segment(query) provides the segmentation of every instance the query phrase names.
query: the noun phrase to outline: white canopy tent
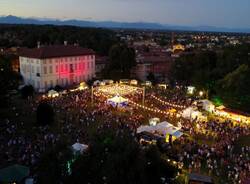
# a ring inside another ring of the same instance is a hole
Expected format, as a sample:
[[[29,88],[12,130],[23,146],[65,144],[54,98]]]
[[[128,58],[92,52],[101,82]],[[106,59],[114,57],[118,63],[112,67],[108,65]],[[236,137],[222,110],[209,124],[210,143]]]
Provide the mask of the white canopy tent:
[[[190,107],[186,108],[186,109],[182,111],[182,117],[188,119],[193,120],[191,119],[199,118],[197,117],[202,116],[202,113],[196,110],[192,107]]]
[[[174,137],[175,137],[175,139],[180,137],[184,134],[178,129],[180,128],[176,127],[169,123],[165,121],[153,126],[141,126],[137,129],[137,133],[146,132],[152,133],[157,135],[163,138],[166,138],[166,142],[167,141],[169,140],[167,139],[169,136],[170,135]]]
[[[215,106],[211,101],[204,99],[206,100],[200,100],[199,102],[201,105],[203,110],[210,112],[214,112],[215,110]]]
[[[107,100],[107,103],[113,106],[114,107],[122,107],[127,106],[128,103],[128,99],[122,97],[118,95],[116,95],[116,96]]]
[[[157,126],[155,125],[160,122],[160,119],[155,117],[156,118],[153,118],[149,119],[149,125],[153,126]]]
[[[77,143],[76,143],[72,145],[73,152],[76,153],[78,152],[81,153],[85,152],[88,148],[88,145]]]
[[[49,92],[48,90],[48,97],[52,97],[52,98],[60,96],[59,95],[59,93],[58,92],[54,90],[50,90]]]
[[[137,133],[146,132],[151,132],[155,131],[155,127],[154,126],[150,126],[146,125],[147,126],[141,126],[138,128],[137,129]]]

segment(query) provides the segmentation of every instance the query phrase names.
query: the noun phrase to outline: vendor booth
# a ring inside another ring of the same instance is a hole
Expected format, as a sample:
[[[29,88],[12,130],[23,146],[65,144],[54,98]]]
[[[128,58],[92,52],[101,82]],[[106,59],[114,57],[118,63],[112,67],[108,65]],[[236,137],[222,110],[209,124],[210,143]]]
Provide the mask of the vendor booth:
[[[197,117],[202,115],[202,113],[198,111],[194,108],[193,107],[190,107],[186,108],[186,109],[182,111],[182,117],[188,119],[192,120],[193,119],[197,118],[199,118]]]
[[[150,119],[149,120],[149,125],[152,126],[156,126],[156,124],[160,123],[160,119],[158,118],[152,118]]]
[[[215,106],[211,101],[204,99],[206,100],[202,100],[198,101],[198,105],[201,106],[202,109],[208,112],[213,113],[215,110]]]
[[[131,80],[130,83],[130,85],[138,85],[138,81],[136,80]]]
[[[165,121],[160,123],[153,126],[140,126],[137,130],[137,134],[144,132],[148,132],[158,136],[159,137],[164,138],[166,142],[170,142],[169,141],[170,136],[172,141],[173,141],[181,137],[184,134],[178,129],[180,128],[176,127],[169,123]]]
[[[54,98],[59,96],[59,93],[58,92],[54,90],[50,90],[49,92],[48,90],[48,97],[50,98]]]
[[[186,109],[182,111],[181,116],[186,119],[192,120],[196,119],[198,120],[202,120],[206,121],[207,119],[207,117],[203,115],[200,111],[196,110],[198,109],[193,107],[190,107],[186,108]]]
[[[128,99],[122,97],[118,95],[116,95],[116,96],[107,100],[107,103],[113,106],[114,107],[126,107],[128,104]]]

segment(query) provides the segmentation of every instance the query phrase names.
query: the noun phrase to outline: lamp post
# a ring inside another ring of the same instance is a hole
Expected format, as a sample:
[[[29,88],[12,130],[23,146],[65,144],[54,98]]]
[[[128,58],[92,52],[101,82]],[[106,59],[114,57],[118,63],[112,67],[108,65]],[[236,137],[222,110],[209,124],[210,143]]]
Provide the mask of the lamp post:
[[[143,93],[142,104],[144,107],[145,101],[145,87],[143,87]]]
[[[94,101],[93,96],[93,86],[91,86],[91,104],[93,107],[93,99]]]
[[[202,97],[204,93],[203,91],[200,91],[199,94],[200,97]]]

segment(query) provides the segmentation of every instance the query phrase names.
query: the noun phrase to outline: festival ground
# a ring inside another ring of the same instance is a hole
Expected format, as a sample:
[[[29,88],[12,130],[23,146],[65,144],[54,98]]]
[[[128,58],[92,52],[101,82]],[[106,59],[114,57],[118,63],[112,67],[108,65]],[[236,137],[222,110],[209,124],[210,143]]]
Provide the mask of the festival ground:
[[[114,85],[89,89],[80,91],[68,92],[55,98],[48,98],[44,99],[52,105],[55,112],[55,123],[48,127],[34,127],[36,119],[36,108],[42,98],[42,95],[37,95],[27,101],[21,99],[17,96],[13,96],[11,108],[1,113],[3,127],[8,130],[2,133],[0,137],[3,143],[1,147],[6,160],[0,160],[1,167],[10,163],[18,163],[30,166],[32,172],[36,172],[36,164],[44,150],[51,146],[59,139],[63,139],[70,145],[76,142],[88,143],[91,136],[106,127],[115,127],[120,129],[129,128],[134,134],[137,128],[142,125],[147,125],[150,118],[158,117],[162,121],[166,121],[178,127],[184,132],[184,136],[177,140],[171,145],[167,143],[163,146],[162,157],[174,164],[177,164],[183,171],[180,177],[180,181],[187,172],[196,172],[212,176],[216,183],[221,183],[230,182],[234,183],[241,182],[250,177],[250,160],[249,156],[250,149],[249,140],[250,132],[249,125],[237,123],[233,124],[229,119],[221,119],[218,121],[216,116],[210,114],[207,121],[202,121],[186,119],[181,116],[181,112],[192,104],[195,98],[191,99],[187,96],[184,88],[166,89],[160,89],[155,87],[147,88],[143,98],[144,91],[144,87],[139,87],[123,85]],[[124,107],[120,108],[107,104],[107,99],[116,95],[118,95],[128,99],[128,104]],[[25,147],[21,149],[18,145],[19,141]]]

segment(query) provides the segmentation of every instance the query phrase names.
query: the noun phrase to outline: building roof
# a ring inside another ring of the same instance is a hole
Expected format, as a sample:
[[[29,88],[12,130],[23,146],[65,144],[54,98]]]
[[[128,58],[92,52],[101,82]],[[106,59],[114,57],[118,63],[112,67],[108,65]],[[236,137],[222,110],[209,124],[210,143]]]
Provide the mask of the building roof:
[[[20,51],[19,56],[31,58],[44,59],[48,58],[65,57],[73,56],[90,55],[95,54],[95,52],[91,49],[83,48],[79,46],[71,45],[55,45],[51,46],[42,46],[39,48],[27,49],[29,48],[22,48]]]

